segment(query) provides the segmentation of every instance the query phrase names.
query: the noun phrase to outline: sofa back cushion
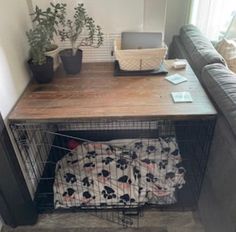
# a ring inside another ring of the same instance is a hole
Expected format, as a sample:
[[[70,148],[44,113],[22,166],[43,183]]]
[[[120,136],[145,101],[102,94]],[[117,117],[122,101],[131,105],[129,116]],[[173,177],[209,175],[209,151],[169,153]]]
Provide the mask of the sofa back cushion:
[[[236,75],[228,69],[228,68],[221,64],[210,64],[212,65],[208,65],[203,69],[202,74],[202,80],[203,84],[207,91],[210,95],[211,98],[214,102],[218,109],[224,116],[228,122],[235,136],[236,134]]]
[[[192,25],[184,25],[180,30],[180,37],[181,41],[185,48],[192,62],[189,62],[194,64],[192,68],[195,72],[199,78],[203,67],[209,64],[218,63],[225,64],[224,58],[218,53],[212,44],[200,31],[196,26]]]

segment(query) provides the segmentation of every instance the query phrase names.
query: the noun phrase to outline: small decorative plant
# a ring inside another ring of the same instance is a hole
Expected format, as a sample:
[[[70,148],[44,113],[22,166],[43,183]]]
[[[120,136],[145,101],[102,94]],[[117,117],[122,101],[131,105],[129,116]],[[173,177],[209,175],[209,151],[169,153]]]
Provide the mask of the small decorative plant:
[[[101,30],[101,26],[95,25],[95,20],[94,22],[93,18],[89,17],[85,8],[84,9],[84,4],[80,3],[74,8],[75,10],[75,14],[74,12],[73,20],[69,19],[66,20],[62,18],[61,22],[63,27],[59,32],[62,41],[69,39],[71,43],[72,53],[74,55],[75,55],[78,49],[83,46],[89,46],[97,48],[101,46],[103,42],[103,34]]]
[[[44,26],[38,25],[31,29],[27,32],[26,33],[30,47],[30,56],[32,59],[32,63],[35,65],[43,65],[45,62],[46,64],[46,57],[45,53],[50,45],[50,40],[49,42],[47,30]]]
[[[53,5],[55,4],[50,3],[50,7],[48,7],[45,11],[41,10],[37,5],[35,10],[32,14],[33,18],[33,28],[26,32],[26,33],[30,47],[30,55],[31,59],[28,62],[30,68],[32,72],[35,79],[40,83],[47,83],[51,81],[53,77],[53,72],[55,68],[56,70],[56,65],[55,61],[58,56],[57,51],[58,46],[54,45],[54,48],[52,45],[53,37],[57,32],[57,28],[64,19],[65,10],[66,4],[59,4]],[[54,50],[54,54],[49,55],[48,52]]]
[[[57,33],[57,28],[59,24],[63,22],[64,18],[66,4],[58,4],[54,5],[53,3],[49,3],[51,7],[48,7],[45,11],[41,10],[38,6],[35,7],[35,11],[32,14],[34,27],[27,32],[26,33],[30,47],[30,56],[31,54],[33,64],[43,65],[46,61],[46,57],[45,52],[50,50],[52,47],[53,36]]]
[[[30,55],[31,59],[29,59],[28,63],[33,75],[34,79],[39,83],[47,83],[51,81],[53,77],[53,58],[49,57],[46,56],[45,53],[50,43],[49,43],[47,31],[44,26],[38,25],[32,29],[27,32],[28,41],[30,46]]]
[[[34,11],[31,15],[33,16],[33,22],[36,27],[39,26],[43,28],[44,28],[48,42],[47,43],[47,51],[48,51],[52,50],[55,46],[53,42],[54,36],[55,33],[57,36],[57,30],[60,24],[64,24],[65,19],[64,15],[65,17],[66,4],[56,4],[50,3],[50,7],[49,7],[45,10],[40,9],[37,5]]]

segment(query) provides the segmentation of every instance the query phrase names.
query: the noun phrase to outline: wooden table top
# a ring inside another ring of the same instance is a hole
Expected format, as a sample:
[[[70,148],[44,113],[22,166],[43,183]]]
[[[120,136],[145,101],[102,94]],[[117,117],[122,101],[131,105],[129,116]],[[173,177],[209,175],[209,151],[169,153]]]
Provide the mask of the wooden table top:
[[[185,69],[177,71],[172,68],[173,60],[165,60],[165,66],[169,71],[168,75],[178,73],[186,77],[188,81],[178,85],[174,85],[165,80],[164,75],[139,77],[113,77],[114,68],[112,63],[91,63],[83,64],[82,71],[79,75],[73,76],[67,76],[61,69],[56,73],[53,82],[46,84],[42,84],[30,83],[9,116],[9,120],[51,120],[101,118],[134,118],[144,117],[173,119],[185,119],[212,116],[216,115],[216,111],[189,65]],[[193,99],[193,103],[173,103],[170,92],[189,91]]]

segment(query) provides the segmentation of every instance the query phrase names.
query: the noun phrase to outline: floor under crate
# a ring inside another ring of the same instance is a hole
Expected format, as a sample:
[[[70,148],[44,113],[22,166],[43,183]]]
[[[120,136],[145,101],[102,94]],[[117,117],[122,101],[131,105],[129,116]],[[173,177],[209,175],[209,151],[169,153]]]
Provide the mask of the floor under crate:
[[[4,226],[3,228],[3,232],[108,232],[112,231],[117,232],[144,232],[148,231],[153,232],[205,232],[205,231],[197,213],[189,212],[165,212],[153,211],[149,210],[144,212],[144,216],[140,220],[140,228],[128,228],[123,230],[119,225],[110,222],[94,216],[90,215],[87,213],[77,213],[43,214],[40,215],[37,224],[33,226],[21,226],[14,229]]]

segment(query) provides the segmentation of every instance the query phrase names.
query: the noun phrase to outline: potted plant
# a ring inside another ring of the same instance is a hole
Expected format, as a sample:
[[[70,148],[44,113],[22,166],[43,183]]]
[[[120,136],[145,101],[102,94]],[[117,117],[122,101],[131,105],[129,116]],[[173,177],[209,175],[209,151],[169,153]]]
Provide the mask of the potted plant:
[[[50,44],[48,38],[47,30],[44,26],[40,25],[38,25],[31,29],[27,32],[26,33],[30,47],[30,57],[31,57],[28,62],[30,68],[32,72],[34,77],[38,83],[47,83],[51,81],[53,77],[54,72],[53,69],[53,58],[49,57],[48,58],[45,54],[46,50]]]
[[[60,56],[65,70],[67,74],[75,74],[80,72],[81,68],[82,60],[82,56],[83,52],[80,48],[83,46],[90,46],[96,48],[103,44],[103,34],[100,26],[96,25],[94,20],[90,17],[88,15],[85,8],[84,9],[84,4],[80,3],[73,9],[75,10],[74,14],[73,19],[69,19],[61,20],[62,24],[62,29],[58,31],[62,41],[65,41],[67,38],[71,43],[71,49],[65,49],[60,52]]]
[[[34,12],[31,14],[33,18],[33,22],[35,26],[39,25],[44,26],[44,27],[47,32],[48,41],[49,41],[48,45],[46,49],[46,55],[52,57],[54,61],[54,70],[56,70],[59,66],[60,62],[59,61],[59,49],[58,45],[55,44],[54,38],[54,34],[57,34],[57,27],[61,24],[59,23],[63,23],[64,19],[66,4],[56,4],[50,3],[50,7],[49,7],[45,10],[40,9],[38,6],[36,6]]]

